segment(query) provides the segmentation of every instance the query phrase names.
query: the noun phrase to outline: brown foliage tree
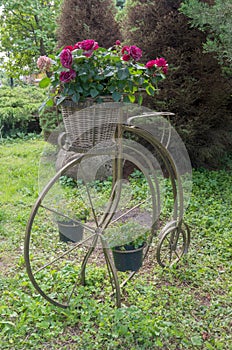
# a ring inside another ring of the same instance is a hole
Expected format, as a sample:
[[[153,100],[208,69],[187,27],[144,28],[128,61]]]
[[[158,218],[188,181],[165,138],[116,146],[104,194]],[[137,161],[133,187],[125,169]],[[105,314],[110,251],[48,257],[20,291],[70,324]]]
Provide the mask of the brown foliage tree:
[[[151,59],[157,56],[164,56],[168,61],[170,68],[167,78],[162,84],[160,94],[154,99],[147,100],[146,104],[152,108],[171,111],[175,113],[173,121],[188,149],[193,165],[214,167],[219,165],[224,153],[232,150],[231,83],[229,79],[222,76],[220,68],[213,54],[203,54],[202,44],[206,39],[206,35],[198,30],[191,27],[188,18],[178,12],[178,8],[181,1],[163,0],[156,1],[148,0],[127,0],[124,11],[123,24],[123,33],[125,41],[139,46],[144,52],[144,60]]]
[[[72,45],[77,42],[86,39],[93,39],[99,43],[99,45],[107,48],[113,45],[117,39],[121,40],[121,36],[118,24],[115,19],[116,11],[117,13],[115,2],[112,0],[64,0],[61,10],[61,14],[58,20],[58,28],[57,33],[58,43],[58,47],[69,45]]]

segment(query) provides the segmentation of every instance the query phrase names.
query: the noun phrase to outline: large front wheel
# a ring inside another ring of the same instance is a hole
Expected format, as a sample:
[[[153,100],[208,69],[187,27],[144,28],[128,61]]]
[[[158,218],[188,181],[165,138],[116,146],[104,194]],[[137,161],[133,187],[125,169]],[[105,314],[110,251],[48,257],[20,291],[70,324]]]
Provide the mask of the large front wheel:
[[[116,289],[117,305],[120,306],[119,284],[110,249],[118,245],[127,243],[141,235],[147,235],[149,239],[154,232],[154,224],[158,216],[159,206],[157,193],[158,187],[155,181],[151,161],[143,153],[131,147],[126,146],[120,156],[114,151],[103,154],[89,153],[76,158],[61,169],[48,183],[42,191],[32,210],[26,229],[25,244],[25,259],[28,275],[36,290],[47,300],[57,306],[65,308],[74,300],[78,300],[80,286],[94,282],[93,278],[88,279],[88,275],[92,276],[96,273],[104,285],[108,272],[112,286]],[[134,228],[136,224],[138,229],[127,235],[130,224]],[[124,236],[117,234],[124,231]]]

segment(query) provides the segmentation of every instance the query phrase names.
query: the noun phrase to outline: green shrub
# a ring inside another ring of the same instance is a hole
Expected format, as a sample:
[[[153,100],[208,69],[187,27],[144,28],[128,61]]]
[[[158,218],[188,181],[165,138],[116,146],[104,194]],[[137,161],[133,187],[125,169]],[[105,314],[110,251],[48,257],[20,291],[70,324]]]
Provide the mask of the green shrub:
[[[18,86],[13,88],[8,87],[4,87],[0,88],[0,124],[1,136],[15,135],[18,132],[28,133],[29,132],[40,132],[39,119],[39,108],[44,98],[44,92],[34,86],[20,87]]]
[[[216,56],[224,72],[230,75],[232,74],[232,43],[231,39],[232,17],[232,11],[231,0],[215,0],[210,4],[197,0],[186,0],[182,3],[181,10],[182,12],[191,19],[191,22],[193,26],[198,28],[207,34],[207,39],[203,46],[206,53],[207,52],[213,52]]]
[[[145,60],[155,56],[164,56],[168,61],[170,69],[166,80],[162,82],[159,95],[152,99],[146,100],[146,106],[159,110],[168,110],[175,113],[172,122],[176,128],[186,145],[194,166],[200,166],[215,167],[219,166],[223,155],[232,150],[231,87],[229,79],[222,76],[220,67],[213,53],[203,53],[203,45],[206,41],[206,34],[196,28],[192,28],[187,17],[179,12],[180,0],[176,1],[164,0],[157,1],[145,0],[127,0],[123,11],[122,26],[124,38],[128,44],[137,44],[146,54]]]
[[[98,42],[100,46],[108,48],[118,39],[121,37],[118,24],[115,19],[115,16],[117,12],[116,8],[116,4],[114,0],[64,0],[61,10],[61,14],[58,20],[58,28],[57,32],[58,40],[58,46],[60,47],[68,45],[72,45],[76,42],[86,39],[93,39]]]

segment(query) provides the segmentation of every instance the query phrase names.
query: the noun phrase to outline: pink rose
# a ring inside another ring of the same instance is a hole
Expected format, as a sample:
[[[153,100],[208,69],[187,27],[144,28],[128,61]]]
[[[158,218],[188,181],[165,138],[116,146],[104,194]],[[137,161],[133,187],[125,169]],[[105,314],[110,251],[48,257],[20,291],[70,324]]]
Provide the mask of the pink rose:
[[[74,46],[74,49],[81,49],[81,42],[77,42]]]
[[[129,54],[125,54],[122,56],[122,60],[127,61],[129,61],[131,57]]]
[[[154,60],[148,61],[145,66],[146,66],[146,68],[150,69],[154,67],[155,66],[159,68],[162,68],[163,73],[166,74],[167,74],[168,70],[168,66],[167,61],[163,58],[157,58]]]
[[[93,48],[93,50],[97,50],[99,47],[98,42],[95,42]]]
[[[79,46],[77,47],[84,50],[83,55],[87,56],[85,57],[90,57],[92,55],[93,51],[98,49],[99,47],[98,42],[95,41],[91,39],[86,39],[88,40],[83,40],[82,42],[78,42],[75,46]]]
[[[45,56],[40,56],[37,61],[37,67],[42,71],[49,71],[51,67],[52,61],[49,57]]]
[[[128,46],[124,46],[121,51],[123,55],[124,53],[125,55],[125,51],[127,55],[128,54],[130,53],[130,47]]]
[[[162,57],[160,58],[156,58],[155,63],[157,67],[163,67],[167,65],[167,61]]]
[[[134,45],[130,47],[129,52],[131,57],[136,61],[138,61],[142,56],[142,50],[136,46],[135,47]]]
[[[162,68],[163,73],[166,74],[167,74],[168,70],[168,65],[166,60],[162,57],[160,58],[156,58],[155,63],[156,66]]]
[[[156,61],[154,60],[150,60],[152,61],[148,61],[145,66],[147,67],[145,68],[151,68],[155,65]]]
[[[121,51],[122,53],[122,60],[127,61],[129,61],[131,57],[129,51],[130,53],[130,47],[128,46],[124,46]]]
[[[70,50],[68,49],[63,49],[60,55],[60,60],[63,67],[67,68],[71,68],[72,62],[72,54]]]
[[[121,44],[120,40],[116,40],[115,45],[120,46]]]
[[[76,72],[72,69],[68,70],[70,71],[64,71],[60,73],[60,81],[64,83],[66,83],[70,82],[70,81],[75,79],[76,75]]]
[[[163,65],[162,70],[165,75],[168,73],[168,65],[164,66]]]
[[[95,50],[99,47],[98,44],[98,43],[91,39],[86,39],[88,40],[84,40],[80,43],[79,44],[81,49],[86,50],[84,51]]]

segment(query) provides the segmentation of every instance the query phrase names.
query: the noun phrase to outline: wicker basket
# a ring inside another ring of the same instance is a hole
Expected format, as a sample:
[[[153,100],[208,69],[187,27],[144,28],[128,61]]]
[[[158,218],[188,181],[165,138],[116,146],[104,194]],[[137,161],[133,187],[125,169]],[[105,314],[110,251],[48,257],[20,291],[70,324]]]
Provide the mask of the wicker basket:
[[[66,138],[69,145],[68,150],[84,153],[99,144],[103,145],[112,143],[119,118],[120,110],[118,103],[112,102],[112,98],[107,96],[103,98],[103,103],[94,103],[94,99],[88,99],[84,102],[76,104],[70,100],[65,100],[61,105],[61,110],[66,133]]]

